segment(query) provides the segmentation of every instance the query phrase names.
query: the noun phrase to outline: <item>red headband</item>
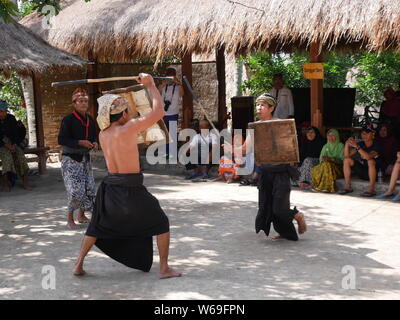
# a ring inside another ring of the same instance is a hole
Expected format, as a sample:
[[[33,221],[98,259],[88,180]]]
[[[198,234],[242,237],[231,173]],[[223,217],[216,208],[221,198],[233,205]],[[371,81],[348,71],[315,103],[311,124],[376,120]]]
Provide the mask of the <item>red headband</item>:
[[[86,90],[81,88],[77,88],[72,94],[72,102],[74,102],[78,99],[82,97],[88,97],[88,94]]]

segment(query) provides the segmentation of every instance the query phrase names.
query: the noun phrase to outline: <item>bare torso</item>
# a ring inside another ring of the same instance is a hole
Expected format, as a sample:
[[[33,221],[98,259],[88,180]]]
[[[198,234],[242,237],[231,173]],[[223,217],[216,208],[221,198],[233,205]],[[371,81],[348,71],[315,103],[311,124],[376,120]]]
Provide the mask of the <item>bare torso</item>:
[[[137,134],[128,129],[123,125],[113,124],[111,127],[101,132],[99,137],[101,146],[103,151],[109,173],[118,173],[122,174],[133,173],[139,173],[140,169],[139,156],[137,142]]]

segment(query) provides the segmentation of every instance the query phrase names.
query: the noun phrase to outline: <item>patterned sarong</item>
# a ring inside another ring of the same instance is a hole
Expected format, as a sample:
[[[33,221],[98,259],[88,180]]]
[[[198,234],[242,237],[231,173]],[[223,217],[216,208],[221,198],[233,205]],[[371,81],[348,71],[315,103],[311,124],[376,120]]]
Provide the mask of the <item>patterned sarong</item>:
[[[2,162],[2,170],[3,174],[8,173],[12,173],[17,174],[20,178],[27,173],[29,169],[25,156],[24,151],[20,147],[16,147],[16,151],[12,152],[4,147],[0,147],[0,159]],[[10,141],[7,137],[2,140],[6,143],[10,143]]]
[[[72,212],[81,208],[87,211],[92,211],[94,199],[96,194],[95,185],[92,167],[90,160],[84,159],[80,162],[74,160],[67,156],[63,155],[61,163],[61,170],[68,196],[68,212]]]
[[[338,164],[331,162],[324,161],[312,168],[312,183],[315,190],[323,192],[327,192],[332,193],[336,192],[336,180],[343,177],[343,173],[342,166]]]

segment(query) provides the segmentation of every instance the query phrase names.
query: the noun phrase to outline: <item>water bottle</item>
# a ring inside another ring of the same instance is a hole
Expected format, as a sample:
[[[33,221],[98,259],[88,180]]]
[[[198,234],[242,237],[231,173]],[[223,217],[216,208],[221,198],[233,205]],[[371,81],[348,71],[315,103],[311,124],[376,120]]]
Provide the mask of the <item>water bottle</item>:
[[[378,183],[381,184],[383,183],[383,176],[382,169],[379,169],[378,174]]]

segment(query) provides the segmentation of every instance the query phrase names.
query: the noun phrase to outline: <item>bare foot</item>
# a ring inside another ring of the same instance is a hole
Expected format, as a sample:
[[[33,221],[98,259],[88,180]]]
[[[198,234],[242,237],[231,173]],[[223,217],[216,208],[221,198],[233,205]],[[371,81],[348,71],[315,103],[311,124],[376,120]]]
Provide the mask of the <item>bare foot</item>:
[[[282,236],[278,235],[270,237],[273,239],[271,240],[280,240],[284,239]]]
[[[182,273],[176,271],[169,267],[163,271],[160,271],[160,279],[164,279],[176,277],[181,277],[182,275]]]
[[[295,217],[294,217],[298,224],[298,228],[299,234],[304,234],[307,230],[307,226],[305,221],[304,214],[303,214],[299,212],[299,213],[296,214]]]
[[[78,276],[83,276],[87,273],[84,270],[82,265],[75,265],[74,269],[73,270],[73,275]]]
[[[69,229],[74,230],[79,229],[79,226],[74,223],[76,222],[72,221],[68,221],[67,224],[68,228],[71,228]]]

